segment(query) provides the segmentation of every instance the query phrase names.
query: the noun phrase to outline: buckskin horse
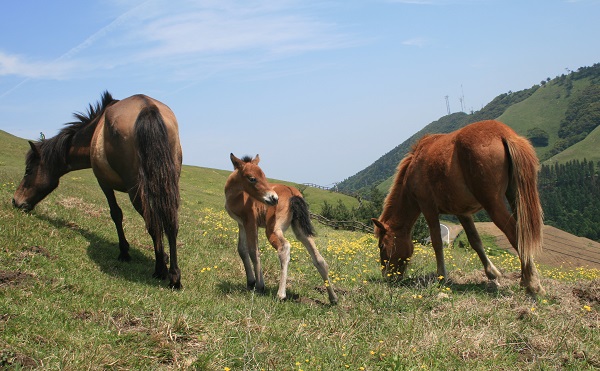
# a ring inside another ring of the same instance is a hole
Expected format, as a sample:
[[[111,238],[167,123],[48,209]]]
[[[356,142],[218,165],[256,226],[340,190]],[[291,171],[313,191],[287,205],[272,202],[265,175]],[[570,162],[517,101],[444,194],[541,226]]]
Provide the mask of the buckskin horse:
[[[375,225],[375,235],[379,238],[380,260],[383,275],[403,275],[414,248],[411,236],[411,230],[419,215],[423,213],[429,228],[436,259],[438,275],[447,277],[438,214],[455,214],[463,227],[469,242],[480,258],[486,275],[492,283],[497,284],[497,279],[501,274],[486,255],[472,217],[473,213],[485,209],[494,223],[507,237],[513,247],[517,250],[521,265],[521,284],[532,297],[544,293],[533,258],[534,254],[541,250],[542,238],[543,214],[537,190],[537,174],[539,163],[535,152],[528,140],[517,135],[511,128],[497,121],[490,120],[471,124],[452,133],[429,135],[422,138],[399,164],[393,184],[385,201],[383,211],[379,219],[372,219]],[[510,205],[510,212],[505,201]]]
[[[231,217],[238,223],[239,229],[238,252],[243,262],[246,274],[248,289],[263,292],[265,287],[258,246],[258,227],[265,228],[268,241],[278,253],[281,267],[281,272],[277,297],[283,301],[286,297],[286,287],[290,254],[290,244],[284,236],[284,232],[291,226],[296,237],[305,247],[309,253],[314,264],[321,276],[328,292],[330,304],[336,304],[338,300],[328,276],[328,266],[316,247],[313,238],[314,232],[307,205],[299,190],[293,187],[281,184],[270,184],[267,180],[263,171],[258,165],[260,159],[258,155],[253,159],[247,156],[240,160],[231,153],[230,156],[234,169],[227,180],[224,188],[226,199],[225,208]]]
[[[176,242],[178,231],[179,185],[182,157],[176,117],[166,105],[145,95],[135,95],[119,101],[112,98],[110,93],[104,92],[99,103],[89,105],[87,114],[75,113],[77,121],[68,124],[54,137],[34,143],[30,141],[30,149],[27,154],[25,174],[13,197],[13,205],[26,211],[30,211],[59,185],[59,178],[69,172],[91,167],[108,202],[119,240],[120,253],[117,259],[130,262],[129,244],[125,237],[122,224],[123,214],[117,203],[114,191],[126,192],[137,212],[143,216],[146,227],[153,241],[156,261],[154,277],[162,279],[169,277],[171,288],[181,289],[180,272],[177,261]],[[170,249],[170,267],[167,271],[168,256],[163,250],[163,233],[167,236]]]

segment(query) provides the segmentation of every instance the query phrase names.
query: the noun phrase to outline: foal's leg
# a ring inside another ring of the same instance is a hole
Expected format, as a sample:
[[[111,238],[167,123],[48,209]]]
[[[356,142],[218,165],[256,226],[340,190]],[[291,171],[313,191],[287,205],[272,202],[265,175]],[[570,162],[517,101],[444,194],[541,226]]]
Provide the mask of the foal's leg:
[[[237,247],[238,253],[243,263],[246,275],[247,281],[247,288],[252,291],[255,288],[256,280],[253,269],[253,267],[248,250],[246,231],[242,223],[238,223],[239,228],[238,237],[238,245]]]
[[[280,267],[281,269],[280,274],[279,285],[277,295],[280,300],[284,300],[286,297],[286,287],[287,283],[288,269],[290,258],[290,252],[291,246],[288,240],[284,237],[282,229],[278,227],[273,231],[267,230],[267,237],[270,243],[277,251],[280,262]]]
[[[334,290],[328,275],[328,265],[324,259],[319,252],[314,242],[314,239],[310,236],[305,235],[295,228],[293,228],[295,234],[297,238],[305,247],[309,253],[312,259],[313,264],[317,269],[322,278],[328,292],[329,300],[331,304],[337,304],[338,300],[337,296]]]
[[[247,283],[249,288],[253,287],[257,292],[265,292],[265,287],[261,263],[260,260],[260,251],[258,248],[258,244],[257,225],[254,223],[246,223],[244,227],[245,233],[245,238],[247,253],[254,268],[253,276],[256,278],[252,281],[252,275],[248,273],[248,269],[246,267],[246,262],[244,262],[245,267],[247,270]],[[241,260],[245,260],[243,256]]]
[[[124,234],[123,225],[122,223],[123,219],[123,214],[121,208],[118,206],[115,195],[114,190],[111,188],[100,185],[101,188],[104,193],[109,205],[111,217],[115,225],[117,232],[119,240],[119,245],[120,253],[117,260],[124,261],[130,261],[131,257],[128,252],[130,246]]]
[[[478,232],[475,227],[473,219],[471,215],[457,215],[460,222],[463,227],[471,246],[477,253],[483,265],[485,273],[489,280],[493,282],[497,287],[497,278],[502,275],[499,271],[488,258],[486,254]]]

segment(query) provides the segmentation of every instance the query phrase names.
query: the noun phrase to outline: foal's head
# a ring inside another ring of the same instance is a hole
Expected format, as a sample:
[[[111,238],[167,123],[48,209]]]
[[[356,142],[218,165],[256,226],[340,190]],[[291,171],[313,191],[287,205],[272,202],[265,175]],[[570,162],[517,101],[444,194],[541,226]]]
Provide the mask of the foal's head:
[[[378,244],[380,251],[380,261],[383,278],[400,278],[404,275],[410,259],[414,251],[414,247],[409,232],[408,234],[402,233],[398,234],[385,223],[377,219],[373,218],[372,220],[375,226],[375,235],[378,239]]]
[[[42,142],[35,143],[29,142],[31,148],[26,157],[26,167],[24,176],[15,193],[12,202],[14,206],[25,211],[31,211],[35,206],[58,186],[61,173],[56,160],[52,156],[42,155]]]
[[[230,154],[231,161],[237,173],[236,180],[240,182],[245,192],[255,199],[271,206],[278,204],[278,195],[274,192],[272,187],[268,182],[263,171],[258,165],[260,159],[258,154],[254,159],[247,156],[242,159],[239,159],[232,154]]]

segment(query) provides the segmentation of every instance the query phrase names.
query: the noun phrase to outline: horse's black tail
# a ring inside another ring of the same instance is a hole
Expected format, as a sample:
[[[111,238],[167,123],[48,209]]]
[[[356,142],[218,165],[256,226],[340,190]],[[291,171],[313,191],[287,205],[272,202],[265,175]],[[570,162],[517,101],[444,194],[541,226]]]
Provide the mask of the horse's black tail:
[[[138,196],[140,197],[143,209],[143,216],[148,230],[160,236],[165,232],[169,234],[178,232],[178,211],[180,199],[179,188],[179,174],[170,145],[166,126],[160,113],[155,105],[143,107],[138,116],[134,127],[140,165],[138,175]]]
[[[296,196],[292,196],[290,200],[290,206],[292,213],[292,227],[294,231],[298,231],[302,232],[305,236],[314,236],[315,232],[312,224],[310,220],[310,215],[307,203],[302,197]]]

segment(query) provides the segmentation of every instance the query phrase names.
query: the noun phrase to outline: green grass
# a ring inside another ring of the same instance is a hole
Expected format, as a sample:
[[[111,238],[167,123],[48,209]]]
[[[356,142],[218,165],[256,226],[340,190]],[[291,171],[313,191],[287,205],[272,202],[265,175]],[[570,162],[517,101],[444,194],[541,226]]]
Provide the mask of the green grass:
[[[247,291],[242,265],[236,251],[236,224],[223,212],[223,185],[229,171],[184,166],[181,180],[182,202],[180,213],[179,255],[184,289],[178,292],[167,289],[167,282],[152,279],[153,251],[141,217],[136,214],[125,195],[117,195],[125,215],[125,232],[131,244],[132,263],[117,262],[117,238],[104,198],[90,170],[66,174],[59,187],[28,215],[12,208],[10,200],[22,174],[26,142],[20,141],[13,153],[3,147],[0,168],[0,324],[0,368],[17,369],[33,367],[54,370],[107,369],[300,370],[525,369],[592,369],[600,366],[600,284],[598,270],[559,271],[540,266],[547,295],[536,303],[529,300],[518,284],[518,262],[514,255],[499,252],[490,258],[505,274],[497,291],[488,289],[478,258],[470,249],[448,248],[445,254],[450,275],[448,282],[437,279],[432,248],[418,245],[406,280],[396,283],[383,282],[379,269],[377,243],[372,236],[356,232],[336,231],[317,225],[317,245],[329,264],[332,280],[340,298],[338,306],[329,306],[323,284],[304,249],[293,238],[287,301],[276,300],[279,261],[262,234],[260,239],[267,291],[264,295]],[[309,203],[315,204],[317,189],[306,193]],[[326,191],[317,197],[339,197]]]

